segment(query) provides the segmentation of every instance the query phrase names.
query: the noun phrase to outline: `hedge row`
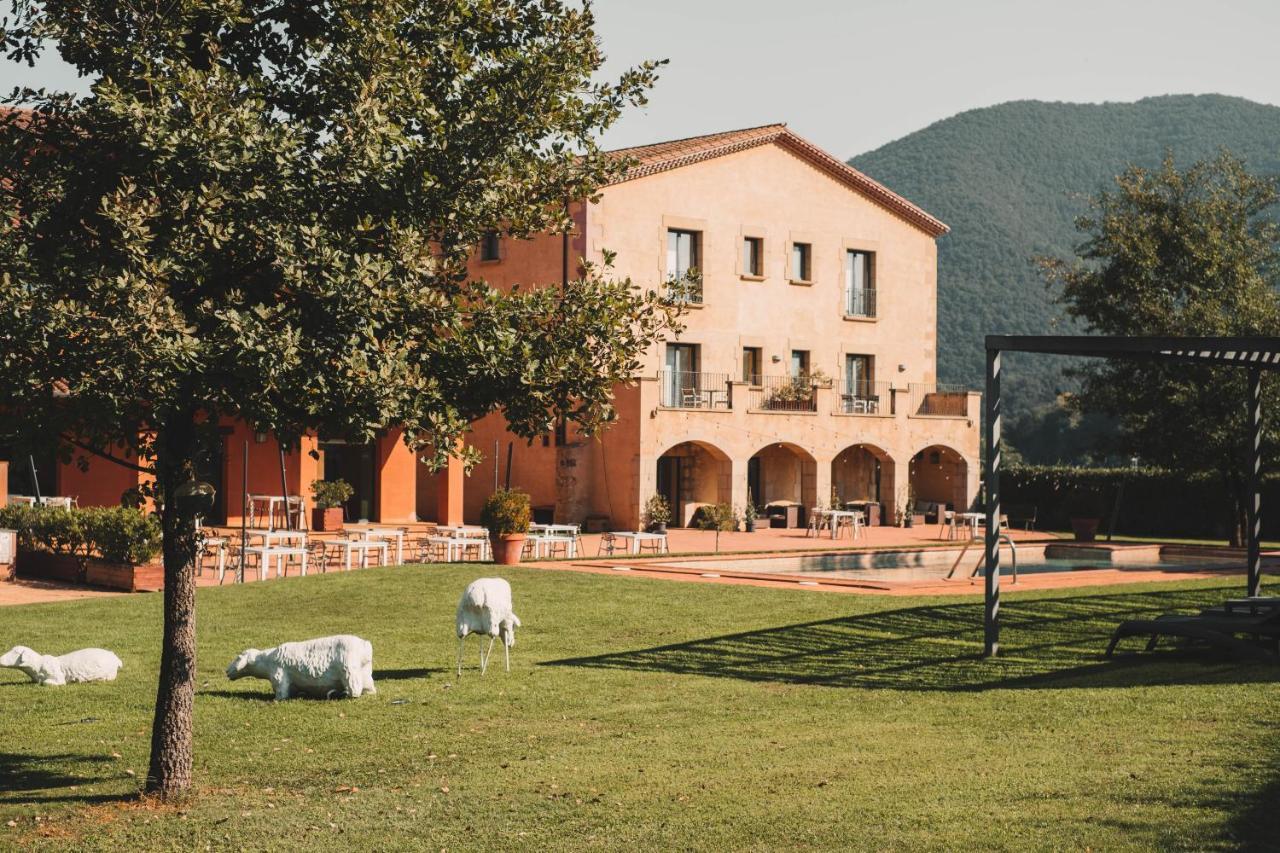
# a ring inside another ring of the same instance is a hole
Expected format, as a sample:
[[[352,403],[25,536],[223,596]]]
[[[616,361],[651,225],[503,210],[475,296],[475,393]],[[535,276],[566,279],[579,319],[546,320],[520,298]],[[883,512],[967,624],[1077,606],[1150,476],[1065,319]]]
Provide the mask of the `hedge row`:
[[[1119,504],[1114,533],[1120,534],[1219,539],[1229,539],[1232,501],[1220,477],[1210,475],[1190,476],[1153,468],[1090,469],[1061,466],[1018,466],[1001,471],[1001,502],[1006,511],[1035,506],[1038,530],[1068,530],[1073,506],[1082,492],[1097,494],[1103,507],[1101,532],[1106,533],[1118,498]],[[1280,539],[1280,477],[1264,478],[1262,493],[1263,537]]]
[[[162,532],[158,520],[136,509],[121,507],[91,507],[81,508],[41,507],[26,505],[9,505],[0,508],[0,528],[16,530],[20,549],[82,556],[98,556],[110,562],[140,565],[150,562],[161,550]]]

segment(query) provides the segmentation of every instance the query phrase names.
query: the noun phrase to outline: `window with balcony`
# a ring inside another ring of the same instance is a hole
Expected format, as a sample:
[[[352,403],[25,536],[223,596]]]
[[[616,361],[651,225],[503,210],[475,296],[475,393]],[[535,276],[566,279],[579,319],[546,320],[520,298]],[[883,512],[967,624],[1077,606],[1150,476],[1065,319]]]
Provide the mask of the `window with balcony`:
[[[876,383],[874,375],[874,357],[870,355],[856,354],[847,354],[845,358],[843,384],[841,391],[840,404],[841,411],[850,414],[880,414],[889,410],[888,383]]]
[[[729,385],[729,375],[725,373],[715,374],[701,372],[700,346],[696,344],[668,343],[665,350],[664,367],[661,377],[661,405],[671,408],[713,409],[711,408],[730,408]]]
[[[812,281],[812,244],[808,243],[792,242],[790,273],[790,279],[795,282],[807,283]]]
[[[810,375],[810,352],[806,350],[791,350],[791,357],[790,374],[793,379]]]
[[[501,253],[500,236],[498,232],[493,230],[484,232],[480,244],[480,261],[498,261],[501,257]]]
[[[744,347],[742,354],[742,381],[752,385],[760,385],[763,370],[763,364],[762,349],[758,347]]]
[[[844,315],[850,317],[863,317],[872,318],[876,316],[876,292],[874,278],[874,253],[856,250],[847,250],[845,257],[845,296]]]
[[[667,234],[666,293],[672,301],[698,304],[702,303],[701,256],[701,232],[678,229],[668,229]]]
[[[741,276],[758,278],[763,277],[763,239],[758,237],[744,237],[742,249],[743,253]]]

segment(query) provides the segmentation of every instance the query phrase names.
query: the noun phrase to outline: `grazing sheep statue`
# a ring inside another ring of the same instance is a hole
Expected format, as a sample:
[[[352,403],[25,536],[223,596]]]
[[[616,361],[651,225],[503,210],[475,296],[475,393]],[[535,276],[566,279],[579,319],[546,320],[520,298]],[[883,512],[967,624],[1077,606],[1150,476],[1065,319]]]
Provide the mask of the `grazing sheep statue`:
[[[280,701],[301,695],[328,699],[338,693],[355,699],[365,693],[376,694],[372,673],[373,652],[371,643],[353,635],[337,635],[298,642],[288,642],[266,650],[248,649],[241,653],[226,669],[227,678],[234,680],[248,676],[266,679],[272,684],[275,700]]]
[[[489,635],[490,639],[487,650],[482,645],[481,654],[481,675],[485,674],[495,638],[502,638],[506,670],[510,671],[509,650],[515,643],[515,628],[522,624],[513,611],[511,587],[507,581],[500,578],[480,578],[468,585],[459,602],[456,618],[457,635],[459,639],[457,674],[461,677],[463,644],[467,634]]]
[[[42,655],[25,646],[16,646],[0,658],[0,667],[16,668],[22,671],[34,682],[43,686],[61,686],[68,683],[115,680],[118,671],[123,665],[118,656],[109,651],[96,648],[83,649],[60,656]]]

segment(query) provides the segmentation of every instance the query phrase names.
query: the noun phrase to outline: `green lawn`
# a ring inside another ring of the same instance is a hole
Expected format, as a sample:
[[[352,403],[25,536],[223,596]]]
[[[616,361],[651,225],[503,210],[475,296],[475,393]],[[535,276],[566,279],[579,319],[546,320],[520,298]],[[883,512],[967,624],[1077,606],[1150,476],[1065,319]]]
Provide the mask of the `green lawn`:
[[[198,794],[183,808],[149,808],[131,799],[145,770],[162,598],[145,595],[0,610],[0,646],[21,642],[49,652],[96,644],[117,650],[126,666],[116,683],[39,689],[14,671],[0,669],[0,849],[32,844],[82,849],[682,849],[1263,849],[1280,837],[1280,667],[1238,663],[1197,652],[1172,651],[1105,662],[1098,657],[1110,628],[1124,616],[1201,605],[1240,591],[1222,580],[1006,596],[1005,655],[989,661],[978,658],[982,606],[977,599],[911,599],[827,594],[519,569],[507,570],[523,622],[511,672],[476,672],[477,646],[469,646],[464,677],[453,677],[453,609],[463,586],[489,566],[384,569],[200,591],[200,690],[196,705]],[[266,681],[227,682],[222,670],[239,649],[338,632],[355,632],[373,641],[379,693],[357,700],[271,702]]]

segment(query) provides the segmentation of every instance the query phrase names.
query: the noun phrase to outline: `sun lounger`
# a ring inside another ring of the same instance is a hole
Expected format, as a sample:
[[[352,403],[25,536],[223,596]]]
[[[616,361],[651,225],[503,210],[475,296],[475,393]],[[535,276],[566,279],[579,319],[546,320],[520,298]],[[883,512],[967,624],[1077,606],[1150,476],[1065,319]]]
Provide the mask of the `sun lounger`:
[[[1151,619],[1128,620],[1118,626],[1109,643],[1105,654],[1110,657],[1121,639],[1134,636],[1150,636],[1145,650],[1152,651],[1162,636],[1180,637],[1201,641],[1242,655],[1274,660],[1280,653],[1280,598],[1232,599],[1217,607],[1205,609],[1198,615],[1169,614]],[[1240,639],[1238,635],[1248,635],[1255,640],[1265,638],[1269,640],[1270,650],[1254,641]]]

